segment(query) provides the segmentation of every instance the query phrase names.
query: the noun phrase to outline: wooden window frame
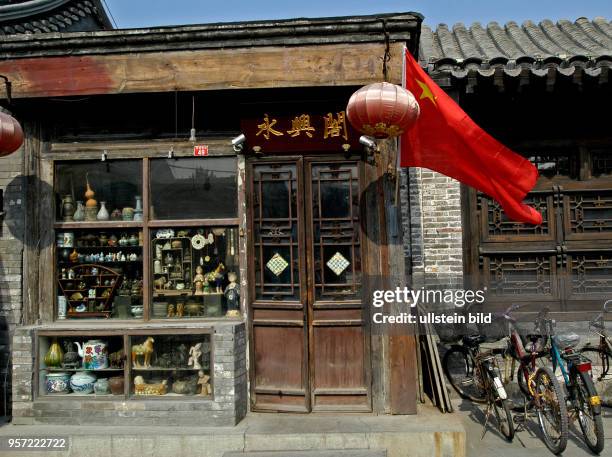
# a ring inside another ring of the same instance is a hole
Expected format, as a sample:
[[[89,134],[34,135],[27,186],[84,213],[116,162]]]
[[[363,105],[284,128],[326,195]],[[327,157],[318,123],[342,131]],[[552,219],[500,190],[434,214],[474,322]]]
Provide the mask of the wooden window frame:
[[[103,322],[107,319],[57,320],[56,270],[57,254],[55,239],[56,230],[90,229],[113,229],[134,228],[141,229],[143,233],[143,318],[127,319],[108,318],[113,322],[136,323],[140,324],[150,322],[188,322],[230,320],[242,320],[241,316],[237,318],[218,317],[210,318],[203,317],[183,319],[179,320],[175,319],[152,318],[151,270],[150,248],[151,244],[151,230],[163,227],[169,228],[191,226],[207,227],[218,226],[237,228],[239,232],[238,242],[239,262],[242,277],[245,263],[240,245],[242,241],[242,226],[244,197],[241,182],[241,158],[231,147],[230,140],[214,139],[205,141],[209,148],[209,156],[200,158],[205,161],[208,157],[232,157],[236,158],[237,200],[237,213],[235,218],[184,219],[174,219],[162,220],[149,218],[151,189],[150,162],[156,159],[167,159],[169,155],[168,151],[173,151],[172,158],[194,158],[193,143],[157,141],[138,142],[76,143],[72,144],[60,143],[51,144],[49,150],[43,156],[41,162],[41,181],[51,187],[52,205],[42,197],[38,204],[48,207],[47,211],[51,216],[50,221],[44,221],[43,226],[53,235],[48,247],[42,248],[39,260],[39,271],[48,265],[48,260],[52,262],[51,274],[44,277],[39,283],[39,295],[42,299],[39,310],[42,322],[54,323],[61,322],[82,323]],[[141,160],[142,167],[143,221],[57,222],[57,210],[55,206],[55,172],[57,163],[64,163],[88,160],[100,160],[102,153],[106,153],[106,160]],[[48,297],[48,290],[53,290],[52,297]]]

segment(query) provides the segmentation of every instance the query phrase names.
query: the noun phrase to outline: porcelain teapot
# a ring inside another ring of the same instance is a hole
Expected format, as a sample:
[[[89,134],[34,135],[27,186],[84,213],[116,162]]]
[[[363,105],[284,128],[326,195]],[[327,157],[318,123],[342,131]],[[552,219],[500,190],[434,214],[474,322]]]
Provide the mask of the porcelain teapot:
[[[105,369],[109,367],[107,342],[100,340],[94,339],[86,342],[82,345],[77,342],[74,342],[78,348],[78,354],[83,360],[82,365],[84,369],[91,370]]]

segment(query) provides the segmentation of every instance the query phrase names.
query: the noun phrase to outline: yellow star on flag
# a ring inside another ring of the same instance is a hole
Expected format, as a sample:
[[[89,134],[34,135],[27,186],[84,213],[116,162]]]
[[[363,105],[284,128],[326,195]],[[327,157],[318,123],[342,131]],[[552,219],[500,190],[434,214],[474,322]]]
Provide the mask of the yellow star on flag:
[[[417,79],[416,80],[417,84],[419,85],[422,90],[422,92],[419,98],[420,100],[425,99],[430,99],[434,106],[437,106],[436,99],[436,98],[429,87],[423,82]]]

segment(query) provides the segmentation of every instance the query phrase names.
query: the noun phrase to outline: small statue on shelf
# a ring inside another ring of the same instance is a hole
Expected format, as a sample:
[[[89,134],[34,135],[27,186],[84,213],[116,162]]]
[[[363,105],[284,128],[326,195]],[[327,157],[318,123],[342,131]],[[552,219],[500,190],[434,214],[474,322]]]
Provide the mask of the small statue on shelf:
[[[193,369],[201,369],[202,367],[199,360],[202,355],[201,346],[202,348],[202,343],[197,343],[197,344],[191,347],[189,351],[189,355],[190,355],[188,362],[188,366],[193,367]]]
[[[65,353],[62,362],[62,368],[69,368],[74,369],[79,367],[80,363],[80,357],[78,352],[74,351],[74,347],[73,342],[66,340],[63,343]]]
[[[168,304],[167,312],[167,316],[165,317],[171,318],[175,317],[175,308],[174,304],[170,303],[171,304]]]
[[[204,293],[204,283],[206,279],[203,273],[203,267],[198,265],[196,268],[196,274],[194,277],[193,282],[195,286],[195,295],[203,295]]]
[[[210,378],[210,376],[204,374],[202,370],[198,371],[198,380],[197,384],[200,386],[200,390],[199,395],[203,396],[207,396],[212,394],[212,390],[209,382]]]
[[[154,337],[147,337],[144,343],[137,345],[132,346],[131,356],[132,362],[134,368],[149,368],[151,365],[151,357],[154,351],[153,342],[154,344]],[[141,355],[143,359],[143,364],[140,364],[139,359]]]
[[[240,310],[239,312],[240,304],[240,291],[239,286],[237,282],[237,274],[234,272],[229,272],[228,277],[229,283],[224,292],[226,300],[228,310],[226,314],[227,317],[240,317]]]

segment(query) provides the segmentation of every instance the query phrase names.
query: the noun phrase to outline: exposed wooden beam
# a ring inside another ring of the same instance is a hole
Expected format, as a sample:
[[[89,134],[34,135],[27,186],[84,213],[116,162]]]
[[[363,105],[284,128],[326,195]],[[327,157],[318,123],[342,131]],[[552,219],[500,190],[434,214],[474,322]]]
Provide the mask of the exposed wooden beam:
[[[126,93],[261,88],[360,85],[383,80],[381,58],[384,54],[383,42],[346,45],[326,45],[291,47],[268,47],[148,53],[34,58],[0,62],[0,74],[6,75],[12,82],[13,98],[47,97]],[[388,65],[390,83],[401,83],[403,43],[395,42],[390,47],[391,59]]]

